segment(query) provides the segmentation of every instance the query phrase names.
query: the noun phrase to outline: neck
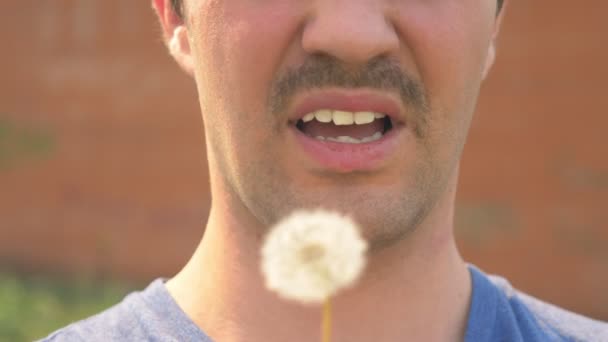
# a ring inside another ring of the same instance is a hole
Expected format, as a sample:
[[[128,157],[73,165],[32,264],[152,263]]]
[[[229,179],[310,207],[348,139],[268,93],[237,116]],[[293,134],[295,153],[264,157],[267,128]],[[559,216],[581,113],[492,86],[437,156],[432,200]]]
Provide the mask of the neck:
[[[446,207],[434,211],[448,213],[441,217],[431,216],[422,226],[404,240],[368,256],[368,264],[363,276],[356,285],[333,298],[333,341],[392,341],[401,340],[450,341],[462,340],[465,332],[471,287],[469,273],[457,250],[452,232],[451,200]],[[187,266],[167,284],[170,292],[187,315],[216,341],[229,342],[254,341],[320,341],[321,306],[303,306],[282,300],[265,289],[259,265],[259,253],[262,237],[246,233],[261,229],[247,229],[232,216],[226,216],[230,211],[220,205],[213,207],[203,240]]]

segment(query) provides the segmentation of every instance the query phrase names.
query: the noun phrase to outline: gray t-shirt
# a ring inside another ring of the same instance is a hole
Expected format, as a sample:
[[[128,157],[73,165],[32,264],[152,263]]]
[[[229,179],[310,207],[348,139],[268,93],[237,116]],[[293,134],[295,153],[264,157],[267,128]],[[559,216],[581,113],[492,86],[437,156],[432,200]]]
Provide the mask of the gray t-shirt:
[[[487,276],[473,266],[469,266],[473,287],[471,304],[465,337],[466,342],[526,341],[567,341],[608,342],[608,324],[575,314],[538,300],[513,289],[505,279],[494,276]],[[57,331],[41,341],[45,342],[70,341],[191,341],[213,342],[204,332],[187,317],[168,292],[162,279],[153,281],[144,291],[130,294],[119,304],[93,317],[77,322]],[[433,329],[433,322],[429,322],[429,329]]]

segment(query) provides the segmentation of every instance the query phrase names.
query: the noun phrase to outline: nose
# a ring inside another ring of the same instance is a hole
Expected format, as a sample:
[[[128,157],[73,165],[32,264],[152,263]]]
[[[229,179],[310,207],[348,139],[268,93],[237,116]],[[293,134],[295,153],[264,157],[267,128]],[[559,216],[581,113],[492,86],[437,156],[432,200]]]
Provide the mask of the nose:
[[[336,58],[347,65],[360,65],[380,56],[386,57],[398,50],[400,45],[399,36],[382,5],[383,1],[358,0],[327,0],[323,1],[315,1],[316,4],[312,13],[305,24],[302,37],[302,47],[308,54],[325,54]]]

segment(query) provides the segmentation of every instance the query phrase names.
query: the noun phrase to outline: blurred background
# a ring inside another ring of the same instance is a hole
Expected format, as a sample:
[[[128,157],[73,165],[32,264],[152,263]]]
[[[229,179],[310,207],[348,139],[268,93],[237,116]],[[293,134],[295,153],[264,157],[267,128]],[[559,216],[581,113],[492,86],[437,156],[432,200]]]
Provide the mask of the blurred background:
[[[172,276],[187,260],[202,235],[209,206],[208,181],[202,125],[194,85],[171,61],[160,39],[160,33],[148,1],[61,0],[4,1],[0,24],[0,171],[0,340],[15,341],[36,339],[65,324],[116,303],[126,292],[142,287],[155,278]],[[598,319],[608,320],[608,95],[608,46],[607,1],[589,0],[579,6],[564,0],[511,1],[500,38],[497,63],[483,90],[463,160],[456,223],[459,242],[466,259],[488,272],[506,276],[516,287],[546,300]]]

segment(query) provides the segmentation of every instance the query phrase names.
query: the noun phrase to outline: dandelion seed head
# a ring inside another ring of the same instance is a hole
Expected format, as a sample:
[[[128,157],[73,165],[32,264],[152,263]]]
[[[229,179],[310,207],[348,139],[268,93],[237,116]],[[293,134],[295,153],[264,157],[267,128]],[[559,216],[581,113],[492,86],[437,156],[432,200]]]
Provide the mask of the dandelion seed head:
[[[267,288],[278,293],[281,297],[305,303],[321,303],[341,289],[353,284],[360,275],[365,265],[365,254],[367,246],[353,220],[340,214],[321,210],[314,211],[297,211],[281,221],[270,230],[262,248],[262,262],[261,266],[265,279]]]

